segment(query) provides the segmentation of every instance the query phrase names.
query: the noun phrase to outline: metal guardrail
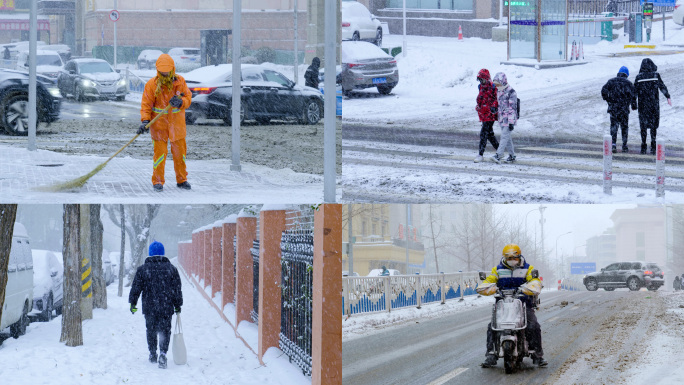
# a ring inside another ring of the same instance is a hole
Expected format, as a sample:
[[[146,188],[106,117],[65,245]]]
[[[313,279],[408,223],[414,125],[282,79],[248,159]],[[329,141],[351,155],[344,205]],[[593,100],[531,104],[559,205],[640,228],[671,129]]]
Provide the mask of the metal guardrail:
[[[282,232],[281,241],[282,293],[281,316],[280,349],[289,356],[290,362],[300,367],[305,375],[310,376],[312,371],[312,308],[313,286],[313,230],[291,230]]]
[[[147,81],[141,78],[127,68],[126,69],[125,76],[126,80],[127,90],[128,92],[143,93],[145,85]]]
[[[251,317],[254,323],[258,325],[258,321],[259,317],[258,313],[259,309],[259,243],[258,239],[253,241],[253,246],[250,250],[253,261],[253,308],[250,313]]]
[[[578,277],[567,278],[561,279],[560,290],[573,291],[586,291],[586,288],[583,283],[583,279]]]
[[[475,290],[479,282],[478,272],[463,272],[459,273],[448,273],[417,275],[409,275],[370,277],[343,277],[343,315],[347,315],[385,311],[389,312],[404,307],[421,307],[424,303],[437,302],[444,304],[447,300],[456,299],[462,300],[464,296],[476,294]]]
[[[237,253],[237,236],[234,236],[233,241],[233,252],[234,250],[233,259],[233,277],[232,286],[234,289],[234,294],[233,303],[235,304],[237,301],[237,293],[238,291],[236,287],[236,283],[237,271],[236,267]]]

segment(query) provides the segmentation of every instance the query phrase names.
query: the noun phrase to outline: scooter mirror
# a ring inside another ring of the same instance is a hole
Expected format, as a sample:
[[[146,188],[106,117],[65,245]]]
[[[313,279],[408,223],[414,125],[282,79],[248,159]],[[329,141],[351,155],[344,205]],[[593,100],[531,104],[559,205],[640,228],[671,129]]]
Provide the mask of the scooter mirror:
[[[539,273],[537,269],[533,269],[531,273],[532,278],[539,278]]]
[[[488,275],[484,272],[479,272],[479,276],[480,280],[485,280],[487,276]]]

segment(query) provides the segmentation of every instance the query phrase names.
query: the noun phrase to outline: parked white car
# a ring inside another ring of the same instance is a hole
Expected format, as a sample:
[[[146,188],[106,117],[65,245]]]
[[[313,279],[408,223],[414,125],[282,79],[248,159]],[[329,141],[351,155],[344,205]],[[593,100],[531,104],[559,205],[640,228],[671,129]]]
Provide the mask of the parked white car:
[[[178,48],[171,48],[168,53],[174,61],[178,73],[179,72],[186,72],[201,67],[200,54],[200,49],[198,48],[176,47]]]
[[[40,47],[41,50],[49,50],[54,51],[58,53],[62,59],[63,63],[71,59],[71,49],[68,45],[64,44],[51,44],[49,45],[45,45]]]
[[[164,53],[159,50],[143,50],[139,55],[137,61],[137,69],[156,69],[156,62],[159,57]]]
[[[682,0],[677,0],[675,6],[675,8],[672,14],[672,19],[675,23],[679,25],[684,26],[684,7],[682,3]]]
[[[60,55],[56,51],[44,50],[36,50],[36,72],[50,79],[56,84],[59,73],[64,69],[64,64]],[[19,70],[29,72],[29,51],[23,51],[18,54],[17,58],[16,69]]]
[[[64,269],[61,261],[54,252],[47,250],[32,250],[33,264],[34,268],[33,273],[33,296],[34,300],[33,309],[40,312],[39,319],[43,321],[50,321],[53,317],[53,309],[58,316],[62,313],[63,303],[63,291]]]
[[[31,249],[28,234],[25,228],[22,224],[15,222],[9,261],[8,268],[8,278],[5,295],[2,317],[0,320],[0,331],[8,327],[10,328],[10,335],[15,338],[25,334],[29,321],[28,314],[33,306],[33,265]]]
[[[382,29],[380,21],[373,15],[369,11],[363,4],[356,1],[342,1],[341,5],[342,21],[341,30],[342,28],[342,40],[352,40],[356,41],[361,40],[372,42],[378,46],[382,46]]]

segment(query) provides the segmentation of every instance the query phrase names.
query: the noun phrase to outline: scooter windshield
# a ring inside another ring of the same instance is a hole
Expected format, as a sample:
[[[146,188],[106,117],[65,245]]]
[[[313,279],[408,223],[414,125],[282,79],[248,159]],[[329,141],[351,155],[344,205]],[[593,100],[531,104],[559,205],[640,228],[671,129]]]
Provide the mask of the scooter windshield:
[[[525,327],[526,322],[522,302],[518,299],[513,299],[513,301],[509,302],[501,300],[496,302],[495,320],[493,328],[497,330],[510,329],[521,329]]]

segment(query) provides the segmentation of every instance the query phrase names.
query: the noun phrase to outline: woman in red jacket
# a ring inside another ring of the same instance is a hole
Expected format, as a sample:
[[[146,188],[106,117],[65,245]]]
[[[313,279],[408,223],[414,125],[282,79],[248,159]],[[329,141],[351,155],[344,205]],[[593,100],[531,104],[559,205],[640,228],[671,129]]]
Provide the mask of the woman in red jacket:
[[[479,119],[482,123],[480,135],[479,154],[473,161],[477,163],[482,161],[488,139],[495,149],[498,149],[499,145],[493,130],[493,125],[497,118],[497,113],[498,105],[496,88],[492,83],[489,71],[486,69],[481,69],[478,74],[477,79],[480,84],[478,85],[479,93],[476,100],[477,101],[476,110],[478,113]]]
[[[156,61],[157,75],[146,83],[141,101],[141,125],[138,131],[139,135],[147,130],[147,124],[160,113],[165,114],[149,127],[154,146],[152,185],[156,191],[162,191],[165,182],[164,175],[166,157],[168,153],[168,141],[170,144],[178,188],[191,189],[191,185],[187,182],[186,159],[186,135],[185,110],[191,105],[191,93],[183,77],[175,73],[175,65],[173,59],[167,54],[162,54]],[[163,110],[169,105],[171,106],[167,111]]]

